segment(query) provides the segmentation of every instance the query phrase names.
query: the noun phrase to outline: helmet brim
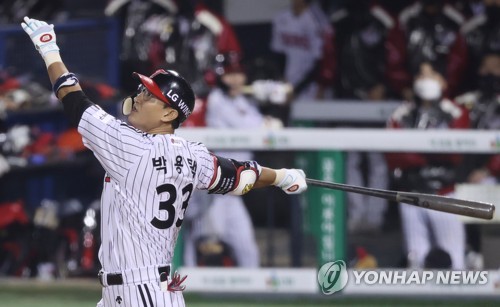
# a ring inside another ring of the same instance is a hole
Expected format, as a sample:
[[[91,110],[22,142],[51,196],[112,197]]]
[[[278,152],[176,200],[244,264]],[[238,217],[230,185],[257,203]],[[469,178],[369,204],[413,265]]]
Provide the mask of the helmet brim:
[[[159,87],[150,77],[134,72],[133,77],[139,80],[143,86],[145,86],[148,91],[157,98],[168,105],[171,106],[171,104],[169,100],[165,97],[163,93]]]

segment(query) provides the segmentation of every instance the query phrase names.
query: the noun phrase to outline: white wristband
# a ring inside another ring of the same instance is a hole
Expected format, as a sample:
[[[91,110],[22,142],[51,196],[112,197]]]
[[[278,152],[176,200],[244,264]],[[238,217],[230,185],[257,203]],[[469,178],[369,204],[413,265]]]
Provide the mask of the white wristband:
[[[47,54],[43,57],[47,68],[52,64],[56,62],[62,62],[62,59],[59,52],[51,52]]]
[[[286,169],[282,168],[284,169],[275,170],[276,176],[276,177],[272,185],[276,185],[275,186],[282,182],[286,174]]]

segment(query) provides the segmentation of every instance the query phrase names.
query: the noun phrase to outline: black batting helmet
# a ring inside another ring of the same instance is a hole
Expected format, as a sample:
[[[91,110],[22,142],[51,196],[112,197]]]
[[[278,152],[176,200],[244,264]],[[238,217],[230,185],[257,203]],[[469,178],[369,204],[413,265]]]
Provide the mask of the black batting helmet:
[[[174,128],[177,128],[181,123],[185,121],[192,112],[194,108],[195,100],[195,95],[189,83],[176,72],[172,70],[166,70],[160,69],[149,77],[134,72],[133,76],[139,79],[141,83],[139,90],[144,87],[154,96],[169,106],[178,111],[178,117],[174,122]],[[123,115],[129,115],[131,111],[134,95],[131,99],[125,99],[123,106]]]

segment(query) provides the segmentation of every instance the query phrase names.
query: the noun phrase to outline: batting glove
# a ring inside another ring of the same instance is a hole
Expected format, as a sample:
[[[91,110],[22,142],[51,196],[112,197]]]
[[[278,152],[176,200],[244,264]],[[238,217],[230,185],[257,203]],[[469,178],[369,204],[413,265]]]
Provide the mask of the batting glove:
[[[303,170],[299,169],[281,169],[276,171],[276,178],[273,184],[274,185],[282,189],[285,193],[290,194],[299,194],[307,190],[307,184],[305,180],[305,174]]]
[[[168,284],[167,289],[168,291],[173,292],[177,291],[181,291],[185,290],[186,286],[181,284],[186,280],[187,276],[186,274],[183,278],[177,271],[173,274],[171,282]]]
[[[53,24],[50,25],[43,21],[27,18],[29,17],[24,17],[24,21],[21,25],[23,29],[30,37],[36,48],[44,59],[49,53],[59,52],[59,48],[56,43],[56,37]]]

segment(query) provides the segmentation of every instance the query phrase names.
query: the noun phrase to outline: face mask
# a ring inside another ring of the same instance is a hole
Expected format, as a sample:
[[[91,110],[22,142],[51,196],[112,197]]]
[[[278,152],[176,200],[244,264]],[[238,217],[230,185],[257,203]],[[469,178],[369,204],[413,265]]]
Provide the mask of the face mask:
[[[441,84],[437,80],[429,78],[422,78],[415,81],[414,86],[414,92],[420,99],[428,101],[436,100],[441,98],[442,92]]]
[[[500,94],[500,76],[498,76],[491,74],[487,74],[479,77],[478,84],[480,90],[483,95],[487,97],[492,97],[496,95]]]

